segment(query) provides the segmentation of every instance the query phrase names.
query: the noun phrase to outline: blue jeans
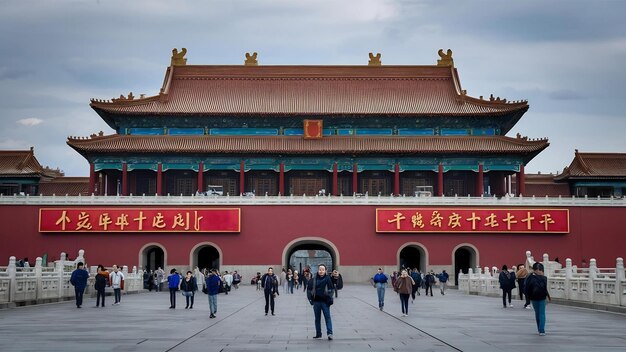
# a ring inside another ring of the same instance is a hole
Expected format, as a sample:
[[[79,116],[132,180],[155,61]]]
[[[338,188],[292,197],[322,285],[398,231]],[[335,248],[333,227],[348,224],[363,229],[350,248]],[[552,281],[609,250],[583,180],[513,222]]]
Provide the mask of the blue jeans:
[[[322,336],[321,329],[321,313],[323,312],[324,317],[326,325],[327,335],[333,335],[332,327],[332,323],[329,306],[324,302],[314,301],[313,308],[314,309],[315,321],[316,336]]]
[[[209,306],[210,310],[210,314],[215,314],[217,311],[217,294],[215,295],[208,295]]]
[[[384,306],[385,287],[382,285],[377,285],[377,292],[378,298],[379,308]]]
[[[545,329],[546,315],[545,311],[546,307],[546,301],[545,299],[543,300],[531,300],[531,303],[533,307],[535,312],[535,316],[538,330],[539,333],[545,333]]]

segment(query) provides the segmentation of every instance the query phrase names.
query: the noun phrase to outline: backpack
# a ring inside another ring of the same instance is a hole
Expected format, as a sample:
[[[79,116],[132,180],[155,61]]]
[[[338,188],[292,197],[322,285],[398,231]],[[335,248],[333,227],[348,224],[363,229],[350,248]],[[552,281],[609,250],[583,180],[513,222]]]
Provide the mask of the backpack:
[[[530,296],[531,300],[544,300],[547,296],[547,279],[545,279],[536,275],[532,275],[532,280]]]

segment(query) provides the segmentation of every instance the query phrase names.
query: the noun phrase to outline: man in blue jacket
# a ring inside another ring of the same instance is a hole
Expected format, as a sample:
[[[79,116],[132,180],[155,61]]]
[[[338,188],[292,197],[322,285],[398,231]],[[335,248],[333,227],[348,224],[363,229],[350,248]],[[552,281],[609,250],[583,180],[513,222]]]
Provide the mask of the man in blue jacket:
[[[180,283],[180,277],[178,273],[177,274],[176,269],[171,269],[170,274],[168,277],[168,286],[170,293],[170,305],[169,309],[175,309],[176,307],[176,292],[178,291]]]
[[[438,277],[440,284],[440,290],[442,295],[445,295],[445,291],[447,286],[447,282],[449,278],[449,277],[448,273],[444,270],[438,276]]]
[[[219,292],[219,289],[222,285],[220,277],[218,274],[216,269],[212,269],[209,275],[206,277],[205,282],[207,289],[209,303],[210,313],[210,318],[216,318],[215,314],[217,311],[217,296]]]
[[[323,313],[326,325],[327,335],[328,340],[333,340],[332,321],[330,311],[330,306],[333,302],[333,293],[334,287],[330,276],[326,274],[326,267],[323,263],[318,266],[318,272],[308,283],[307,297],[314,310],[316,335],[312,338],[317,339],[322,338],[321,327],[321,314]]]
[[[375,286],[377,290],[379,308],[382,312],[384,305],[384,301],[385,291],[387,284],[388,279],[387,277],[383,272],[382,268],[378,268],[377,275],[376,273],[372,279]]]
[[[84,264],[80,261],[77,265],[77,269],[73,271],[71,275],[70,282],[75,288],[76,304],[77,308],[81,308],[83,301],[83,296],[87,283],[89,277],[89,273],[83,268]]]

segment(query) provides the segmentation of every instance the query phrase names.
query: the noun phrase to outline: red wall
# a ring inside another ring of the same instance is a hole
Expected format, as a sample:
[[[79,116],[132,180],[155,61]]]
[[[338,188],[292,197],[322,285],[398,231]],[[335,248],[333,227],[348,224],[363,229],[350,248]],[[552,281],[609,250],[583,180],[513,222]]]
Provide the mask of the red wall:
[[[48,252],[49,260],[58,259],[60,251],[68,252],[74,259],[79,249],[84,249],[89,263],[138,265],[139,250],[147,243],[158,242],[166,248],[168,264],[188,264],[191,249],[200,242],[213,242],[221,248],[224,265],[252,265],[274,263],[282,263],[282,253],[289,242],[300,237],[322,237],[333,243],[339,251],[340,265],[397,265],[397,251],[406,242],[420,242],[429,253],[429,265],[452,265],[453,248],[466,242],[478,249],[480,266],[494,266],[509,265],[524,261],[524,251],[530,250],[536,259],[540,260],[543,253],[549,253],[551,260],[558,256],[563,265],[566,258],[572,258],[575,265],[586,266],[581,261],[596,258],[600,267],[615,267],[615,258],[626,256],[626,232],[623,227],[626,211],[625,207],[570,207],[570,234],[376,234],[375,229],[375,206],[342,205],[338,206],[293,205],[289,206],[241,206],[241,234],[211,234],[107,233],[38,233],[38,211],[41,206],[23,205],[0,205],[0,265],[6,265],[9,256],[28,257],[33,264],[36,257]]]

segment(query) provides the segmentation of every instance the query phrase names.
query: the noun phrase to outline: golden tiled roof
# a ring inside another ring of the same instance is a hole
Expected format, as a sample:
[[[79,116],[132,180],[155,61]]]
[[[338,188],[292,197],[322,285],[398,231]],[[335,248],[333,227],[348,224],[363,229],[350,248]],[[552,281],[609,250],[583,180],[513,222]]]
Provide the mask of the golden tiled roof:
[[[438,66],[171,66],[167,70],[163,86],[159,95],[147,98],[117,99],[113,101],[92,100],[91,105],[95,110],[107,113],[142,115],[167,114],[244,115],[248,114],[295,115],[355,115],[378,114],[435,116],[444,115],[490,116],[524,112],[529,108],[526,101],[513,102],[497,99],[485,100],[468,97],[461,88],[456,69],[452,67]]]
[[[564,172],[556,177],[557,180],[563,180],[571,177],[578,178],[626,178],[626,153],[581,153],[576,150],[574,158],[569,166],[564,171]]]
[[[330,136],[314,140],[306,140],[299,136],[182,136],[160,135],[156,136],[134,135],[115,135],[88,138],[69,138],[67,144],[84,155],[97,152],[110,153],[207,153],[244,154],[363,154],[373,153],[394,154],[412,153],[416,154],[437,153],[454,153],[473,154],[477,153],[500,154],[536,154],[550,145],[546,139],[532,140],[502,136],[420,136],[416,137],[392,136]]]
[[[29,150],[0,151],[0,177],[31,176],[39,176],[43,174],[44,170],[43,168],[34,156],[33,149]]]

